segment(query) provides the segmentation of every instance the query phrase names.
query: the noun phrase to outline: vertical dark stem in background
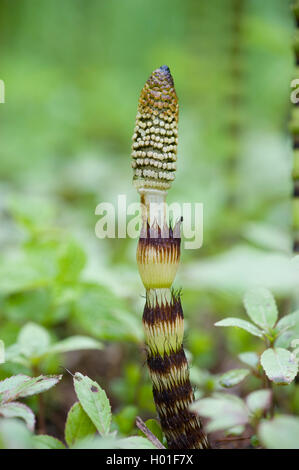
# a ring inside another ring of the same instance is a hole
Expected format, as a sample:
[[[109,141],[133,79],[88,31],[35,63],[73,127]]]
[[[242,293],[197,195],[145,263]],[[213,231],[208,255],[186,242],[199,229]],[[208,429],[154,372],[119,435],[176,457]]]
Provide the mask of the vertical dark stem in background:
[[[245,129],[245,105],[247,108],[247,80],[244,68],[248,66],[248,56],[245,52],[246,39],[245,30],[248,5],[247,0],[203,0],[199,2],[195,0],[191,0],[187,3],[189,11],[189,33],[191,37],[190,46],[192,53],[198,59],[192,62],[192,71],[200,73],[203,69],[203,77],[199,80],[193,100],[199,100],[197,105],[201,111],[198,122],[200,127],[198,135],[199,145],[204,147],[206,152],[210,157],[210,164],[208,169],[202,169],[215,175],[219,171],[219,181],[223,184],[222,201],[223,206],[230,209],[222,212],[225,219],[221,224],[221,230],[212,231],[210,244],[206,243],[204,249],[208,251],[218,244],[222,246],[240,236],[240,220],[245,218],[244,207],[242,200],[243,189],[241,185],[240,168],[243,164],[240,160]],[[212,191],[218,185],[211,175],[211,183]]]
[[[43,394],[40,393],[38,396],[38,423],[37,427],[39,435],[40,434],[44,434],[46,433],[45,414],[45,408]]]
[[[243,65],[243,26],[245,0],[231,0],[232,21],[231,30],[231,41],[229,47],[229,79],[230,89],[227,96],[228,106],[228,122],[227,122],[230,144],[228,158],[228,165],[230,188],[229,204],[232,206],[236,205],[238,199],[237,192],[237,168],[241,149],[242,127],[242,116],[243,90],[242,90],[244,70]]]
[[[291,131],[293,139],[293,156],[294,160],[293,169],[293,249],[295,254],[299,253],[299,103],[293,104],[291,123]],[[296,64],[294,78],[299,78],[299,2],[298,0],[294,3],[293,8],[296,24],[296,29],[294,41],[295,62]]]

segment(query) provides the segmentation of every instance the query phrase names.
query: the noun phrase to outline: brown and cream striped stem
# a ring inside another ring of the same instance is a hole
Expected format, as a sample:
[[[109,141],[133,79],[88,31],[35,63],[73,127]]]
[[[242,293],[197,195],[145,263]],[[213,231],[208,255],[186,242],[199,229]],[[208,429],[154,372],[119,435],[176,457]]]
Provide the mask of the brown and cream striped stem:
[[[293,171],[293,241],[293,250],[295,254],[299,253],[299,103],[293,104],[291,123],[291,130],[293,141],[293,156],[294,160]],[[299,1],[297,0],[293,3],[293,8],[296,24],[296,29],[294,42],[295,62],[296,64],[294,68],[294,78],[299,78]]]
[[[153,386],[153,394],[160,421],[170,449],[197,449],[209,447],[207,438],[203,432],[199,417],[188,408],[194,399],[193,391],[190,383],[188,363],[183,348],[184,320],[180,294],[171,288],[178,268],[180,256],[180,222],[171,227],[168,223],[165,205],[167,191],[175,177],[177,148],[178,102],[172,77],[167,66],[163,66],[153,72],[141,92],[133,138],[132,154],[133,180],[141,198],[142,208],[142,228],[137,250],[137,260],[139,272],[146,291],[146,301],[143,316],[143,323],[147,348],[147,363]]]

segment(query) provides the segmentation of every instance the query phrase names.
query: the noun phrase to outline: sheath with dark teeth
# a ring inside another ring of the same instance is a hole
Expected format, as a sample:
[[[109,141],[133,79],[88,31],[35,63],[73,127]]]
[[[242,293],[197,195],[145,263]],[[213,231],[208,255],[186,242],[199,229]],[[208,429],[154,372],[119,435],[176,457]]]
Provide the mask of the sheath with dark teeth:
[[[184,320],[180,294],[173,291],[172,286],[178,268],[180,256],[180,220],[172,228],[167,219],[165,208],[166,193],[175,177],[177,150],[178,102],[170,69],[164,65],[153,72],[141,92],[133,138],[132,152],[133,182],[141,197],[142,209],[142,228],[137,250],[137,260],[139,272],[146,291],[146,302],[143,315],[143,324],[147,349],[147,363],[153,386],[153,394],[158,415],[170,449],[204,449],[210,447],[207,438],[203,431],[199,417],[189,409],[194,397],[189,378],[189,366],[183,348]]]

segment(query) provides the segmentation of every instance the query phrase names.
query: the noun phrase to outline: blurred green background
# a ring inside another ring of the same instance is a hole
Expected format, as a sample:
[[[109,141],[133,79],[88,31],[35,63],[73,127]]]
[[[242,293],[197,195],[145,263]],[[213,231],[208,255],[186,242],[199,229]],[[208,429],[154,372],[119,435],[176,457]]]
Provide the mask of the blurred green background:
[[[46,327],[54,340],[74,334],[87,334],[105,342],[105,348],[99,352],[77,352],[42,362],[43,372],[58,372],[61,364],[89,375],[106,388],[124,432],[127,421],[121,414],[136,415],[155,416],[150,385],[144,365],[142,318],[144,294],[135,261],[136,239],[98,240],[95,235],[96,205],[103,201],[115,203],[119,194],[126,194],[128,203],[139,200],[132,183],[130,150],[139,94],[150,73],[162,64],[168,64],[173,75],[180,104],[178,172],[167,201],[204,202],[204,243],[202,249],[183,252],[175,287],[183,287],[183,303],[186,320],[186,347],[198,373],[207,370],[217,373],[234,365],[233,355],[256,348],[257,343],[245,332],[214,329],[213,323],[225,316],[243,316],[242,297],[245,290],[254,285],[269,287],[277,297],[283,314],[290,311],[296,283],[291,265],[291,187],[292,154],[288,126],[290,107],[290,82],[293,76],[292,37],[295,29],[289,2],[284,0],[187,0],[142,1],[138,0],[25,0],[18,2],[0,0],[1,76],[6,88],[6,102],[0,106],[0,245],[0,336],[8,346],[15,342],[21,327],[30,321]],[[66,378],[52,393],[47,414],[48,431],[60,436],[65,412],[74,400],[70,378]],[[0,370],[1,377],[25,370],[23,365],[5,363]]]

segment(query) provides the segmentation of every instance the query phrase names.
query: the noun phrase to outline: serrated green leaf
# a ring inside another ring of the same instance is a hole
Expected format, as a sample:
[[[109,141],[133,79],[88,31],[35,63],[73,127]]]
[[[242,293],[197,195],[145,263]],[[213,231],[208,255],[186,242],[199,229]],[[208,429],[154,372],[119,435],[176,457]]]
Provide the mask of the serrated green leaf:
[[[229,429],[236,426],[245,425],[248,421],[248,410],[244,402],[240,398],[233,395],[220,394],[216,394],[210,398],[205,398],[193,403],[190,408],[199,414],[199,415],[210,419],[207,428],[208,432],[213,432],[219,430]]]
[[[4,380],[0,381],[0,397],[2,398],[3,393],[7,391],[14,390],[16,389],[24,383],[32,379],[30,377],[23,374],[17,374],[19,375],[12,376]]]
[[[235,327],[243,329],[255,336],[259,337],[263,337],[263,332],[254,325],[251,323],[245,320],[237,318],[231,317],[224,319],[215,323],[215,326],[231,327]]]
[[[63,375],[51,375],[45,376],[41,375],[32,379],[20,390],[18,390],[18,397],[25,397],[38,394],[44,392],[48,390],[57,384],[61,379]]]
[[[47,354],[62,353],[79,350],[96,349],[102,349],[102,344],[98,341],[92,338],[84,336],[73,336],[61,341],[60,341],[49,347]]]
[[[248,315],[254,323],[262,328],[267,330],[275,325],[278,317],[278,312],[275,300],[272,294],[268,289],[262,288],[257,288],[249,291],[245,294],[244,301],[244,305]]]
[[[263,389],[265,390],[260,390],[253,392],[248,395],[246,399],[246,403],[251,413],[256,414],[267,410],[271,407],[272,394],[271,390],[267,389]]]
[[[35,449],[65,449],[65,447],[63,443],[59,440],[49,435],[37,435],[33,437],[34,450]]]
[[[242,382],[249,373],[249,369],[234,369],[229,371],[228,371],[220,376],[219,381],[222,386],[226,388],[230,388],[235,386]]]
[[[31,409],[27,406],[22,403],[16,402],[11,402],[9,403],[5,403],[0,405],[0,416],[7,418],[20,418],[24,420],[29,430],[33,432],[35,425],[35,417]]]
[[[275,418],[271,421],[263,421],[260,425],[258,431],[258,435],[260,440],[264,446],[268,449],[299,449],[299,418],[291,416],[283,415]]]
[[[82,440],[88,436],[94,435],[97,431],[95,426],[89,417],[85,412],[79,402],[76,402],[71,408],[68,413],[65,428],[65,440],[69,446],[74,445],[78,440]]]
[[[259,355],[254,352],[246,352],[239,354],[238,357],[240,360],[242,362],[247,365],[253,369],[255,369],[258,367],[259,363]]]
[[[112,415],[111,414],[111,409],[109,401],[105,392],[99,385],[97,382],[93,381],[88,377],[76,371],[74,378],[74,385],[77,396],[82,407],[96,427],[98,431],[101,435],[106,435],[109,433]]]
[[[18,374],[20,375],[13,376],[0,382],[0,401],[3,403],[9,402],[17,398],[25,397],[40,393],[45,391],[49,389],[55,385],[60,381],[62,377],[61,375],[55,376],[41,376],[32,378],[22,374]]]
[[[285,349],[281,348],[269,348],[262,353],[261,360],[261,364],[268,378],[276,384],[284,385],[288,384],[292,382],[296,376],[298,371],[298,363],[296,359],[292,353]]]

